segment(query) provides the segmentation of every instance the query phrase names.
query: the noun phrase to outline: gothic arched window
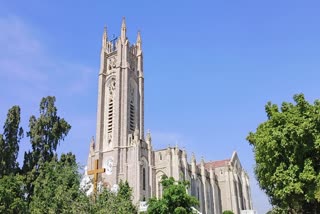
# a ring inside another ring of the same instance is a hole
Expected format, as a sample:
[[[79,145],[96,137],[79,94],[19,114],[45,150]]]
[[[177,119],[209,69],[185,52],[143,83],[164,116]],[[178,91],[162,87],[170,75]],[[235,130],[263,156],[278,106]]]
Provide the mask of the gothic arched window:
[[[108,79],[105,84],[106,84],[105,103],[106,101],[105,110],[105,121],[104,126],[105,126],[104,130],[105,134],[104,139],[105,137],[106,142],[108,142],[107,146],[108,145],[110,144],[112,140],[114,120],[114,114],[115,108],[114,104],[115,96],[116,82],[114,77],[112,77]]]
[[[130,131],[133,132],[134,132],[135,128],[135,109],[133,101],[131,101],[130,104]]]
[[[108,133],[112,133],[113,116],[113,108],[114,110],[113,103],[113,99],[109,99],[108,108],[108,117],[107,115],[108,119]]]
[[[158,198],[159,200],[162,196],[162,192],[163,190],[162,189],[163,187],[161,182],[159,180],[158,185]]]
[[[138,117],[138,93],[137,95],[138,90],[137,87],[138,87],[136,82],[132,77],[130,80],[129,93],[128,112],[128,118],[129,116],[128,125],[129,132],[134,133],[135,129],[140,127],[137,127],[139,118]]]
[[[200,190],[198,185],[197,190],[197,199],[200,200]]]
[[[146,190],[146,171],[144,167],[143,170],[143,190]]]
[[[163,192],[163,187],[161,182],[165,175],[166,177],[166,174],[161,171],[158,171],[156,174],[156,196],[159,200],[162,196]]]

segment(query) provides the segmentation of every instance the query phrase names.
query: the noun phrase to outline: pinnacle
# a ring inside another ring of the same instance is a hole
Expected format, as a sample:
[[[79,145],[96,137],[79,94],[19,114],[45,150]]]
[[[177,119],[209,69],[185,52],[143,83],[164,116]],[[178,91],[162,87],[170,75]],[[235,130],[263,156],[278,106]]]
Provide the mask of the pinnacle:
[[[141,43],[141,36],[140,29],[137,34],[137,39],[136,43]]]
[[[125,17],[123,17],[122,20],[122,26],[120,27],[125,28],[126,28],[126,24]]]

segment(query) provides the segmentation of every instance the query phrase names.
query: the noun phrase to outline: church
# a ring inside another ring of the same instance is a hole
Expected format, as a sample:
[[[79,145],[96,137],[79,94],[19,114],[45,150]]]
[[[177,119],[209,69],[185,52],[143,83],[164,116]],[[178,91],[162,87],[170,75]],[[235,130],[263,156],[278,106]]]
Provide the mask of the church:
[[[127,180],[133,189],[133,199],[135,203],[146,201],[151,197],[162,197],[161,179],[163,175],[177,179],[184,179],[190,181],[190,186],[187,191],[199,200],[199,207],[195,208],[205,214],[221,213],[226,210],[232,210],[235,214],[239,214],[241,210],[252,210],[252,205],[249,178],[242,166],[236,152],[232,153],[231,159],[209,162],[202,160],[197,162],[193,154],[189,161],[186,151],[176,146],[157,150],[153,150],[151,132],[144,133],[144,76],[142,42],[140,32],[138,32],[135,44],[131,44],[126,35],[127,30],[124,18],[121,27],[120,37],[109,40],[106,27],[103,33],[100,60],[100,68],[98,76],[98,94],[96,139],[91,141],[87,167],[89,171],[96,167],[106,169],[96,178],[107,188],[116,188],[120,180]]]

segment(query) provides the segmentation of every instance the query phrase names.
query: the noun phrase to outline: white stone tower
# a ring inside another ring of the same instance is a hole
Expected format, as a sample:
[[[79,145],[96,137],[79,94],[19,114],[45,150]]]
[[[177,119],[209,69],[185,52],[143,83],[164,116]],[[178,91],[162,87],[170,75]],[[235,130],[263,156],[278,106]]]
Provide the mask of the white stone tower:
[[[98,175],[98,182],[108,188],[115,189],[120,180],[128,181],[133,190],[133,202],[144,201],[152,196],[161,197],[163,193],[161,181],[163,175],[179,180],[184,179],[189,181],[191,185],[187,192],[196,197],[200,203],[198,209],[205,214],[220,213],[224,210],[232,210],[237,214],[242,210],[252,209],[249,179],[241,164],[236,152],[232,155],[231,159],[206,162],[202,160],[200,164],[196,163],[195,155],[191,159],[191,164],[187,160],[187,153],[176,146],[154,151],[152,147],[152,139],[149,131],[144,138],[144,83],[142,45],[140,33],[138,32],[136,43],[131,45],[126,36],[126,25],[123,18],[120,37],[109,40],[106,27],[102,37],[101,61],[98,79],[98,98],[96,140],[91,140],[87,167],[90,171],[95,168],[98,159],[98,168],[105,168],[105,172]]]
[[[142,45],[140,32],[138,32],[136,43],[131,45],[126,35],[126,26],[125,19],[123,17],[120,36],[108,41],[107,30],[105,27],[102,39],[101,60],[99,75],[96,141],[92,143],[88,161],[88,169],[92,169],[94,160],[99,159],[99,167],[105,168],[106,172],[100,176],[99,180],[107,186],[111,188],[116,186],[121,180],[127,180],[134,191],[135,202],[149,197],[148,189],[149,187],[149,181],[147,172],[149,172],[149,157],[148,152],[142,150],[148,148],[147,144],[144,140],[144,85],[143,68]],[[140,175],[145,177],[140,179]]]

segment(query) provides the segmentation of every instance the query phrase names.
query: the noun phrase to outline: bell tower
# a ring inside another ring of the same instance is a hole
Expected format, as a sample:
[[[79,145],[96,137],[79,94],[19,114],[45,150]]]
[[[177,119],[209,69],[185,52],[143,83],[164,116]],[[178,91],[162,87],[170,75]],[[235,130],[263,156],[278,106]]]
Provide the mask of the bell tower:
[[[136,128],[138,129],[140,138],[143,139],[144,129],[144,122],[143,117],[144,111],[143,107],[144,91],[144,83],[142,59],[141,36],[139,31],[136,44],[130,45],[126,33],[126,26],[125,19],[123,17],[120,37],[109,40],[108,39],[106,26],[102,38],[102,46],[100,60],[100,66],[99,79],[97,119],[96,140],[96,144],[98,151],[108,151],[119,147],[128,146],[128,135],[133,134]]]
[[[128,180],[131,187],[138,192],[140,184],[137,178],[140,173],[140,160],[141,154],[139,150],[139,144],[144,143],[144,88],[143,65],[142,44],[140,32],[138,32],[135,45],[130,43],[126,35],[127,30],[125,18],[123,18],[121,28],[120,36],[112,39],[108,39],[107,28],[105,27],[102,38],[102,45],[100,57],[100,67],[98,81],[98,96],[97,117],[96,138],[92,150],[89,155],[88,165],[88,169],[92,168],[95,159],[99,159],[99,165],[107,170],[100,179],[111,188],[122,180]]]

